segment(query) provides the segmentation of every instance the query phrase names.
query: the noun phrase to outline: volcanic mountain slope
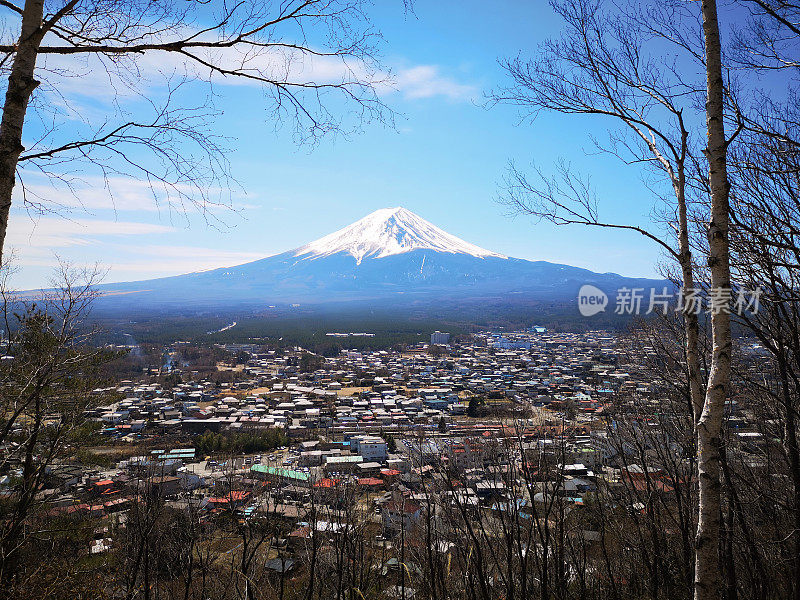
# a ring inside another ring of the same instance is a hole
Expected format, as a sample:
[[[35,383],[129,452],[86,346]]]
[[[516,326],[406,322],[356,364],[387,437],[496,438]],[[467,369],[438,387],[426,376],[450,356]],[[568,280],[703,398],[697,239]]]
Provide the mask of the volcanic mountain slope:
[[[229,306],[284,302],[321,304],[358,301],[383,302],[433,301],[444,299],[523,296],[527,298],[557,301],[574,300],[581,285],[589,283],[607,291],[623,287],[649,287],[664,284],[659,281],[626,278],[612,273],[600,274],[571,266],[512,258],[476,246],[446,232],[404,208],[379,209],[345,228],[293,250],[242,265],[146,281],[101,286],[107,301],[135,304],[153,304]]]

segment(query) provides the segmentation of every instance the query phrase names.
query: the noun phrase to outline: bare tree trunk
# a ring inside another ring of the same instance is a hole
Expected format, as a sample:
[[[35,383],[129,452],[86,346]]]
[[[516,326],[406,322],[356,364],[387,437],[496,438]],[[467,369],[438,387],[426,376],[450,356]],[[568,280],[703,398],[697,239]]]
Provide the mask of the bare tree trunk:
[[[678,165],[677,178],[674,186],[678,208],[678,261],[681,267],[683,290],[685,345],[689,391],[692,412],[695,424],[699,420],[703,405],[703,392],[701,382],[699,341],[699,321],[697,313],[689,309],[689,302],[695,286],[694,279],[692,254],[689,239],[688,221],[685,188],[685,170],[683,160]],[[685,129],[682,133],[682,150],[685,151],[688,133]]]
[[[731,339],[730,316],[726,306],[720,310],[712,310],[711,318],[713,347],[709,377],[704,406],[697,425],[699,492],[699,510],[696,540],[695,583],[695,600],[717,600],[720,596],[720,572],[719,549],[721,502],[720,466],[721,431],[725,402],[729,391],[731,362]],[[706,50],[707,94],[706,110],[707,132],[706,156],[709,164],[709,184],[711,192],[711,212],[708,226],[709,258],[712,291],[730,290],[729,227],[729,183],[727,173],[727,142],[724,129],[724,87],[719,27],[715,0],[702,0],[703,28]]]
[[[780,396],[783,400],[785,412],[784,423],[784,438],[783,443],[789,467],[789,472],[792,482],[792,504],[794,515],[794,526],[796,532],[800,532],[800,451],[798,447],[796,413],[794,402],[789,383],[789,377],[786,356],[786,350],[780,342],[778,348],[779,352],[775,354],[778,366],[781,385]],[[791,596],[792,600],[800,600],[800,536],[795,535],[793,565],[793,570],[796,579],[792,582]]]
[[[39,83],[33,78],[39,47],[42,37],[43,0],[27,0],[22,15],[21,32],[9,77],[2,118],[0,122],[0,264],[3,264],[3,249],[6,235],[18,160],[21,153],[24,149],[22,145],[22,132],[26,113],[31,95]]]

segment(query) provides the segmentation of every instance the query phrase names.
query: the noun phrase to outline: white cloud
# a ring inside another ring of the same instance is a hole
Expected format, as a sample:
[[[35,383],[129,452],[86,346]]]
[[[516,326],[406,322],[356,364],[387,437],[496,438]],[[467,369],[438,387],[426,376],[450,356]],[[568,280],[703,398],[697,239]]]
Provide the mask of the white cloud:
[[[257,49],[231,48],[196,49],[195,54],[203,61],[230,71],[237,71],[283,83],[306,84],[310,82],[329,84],[368,82],[374,85],[379,94],[386,95],[398,92],[408,99],[424,99],[438,97],[461,101],[473,98],[478,90],[477,86],[460,82],[442,73],[441,66],[430,64],[396,68],[394,73],[373,69],[362,61],[350,57],[322,56],[296,50],[276,47]],[[118,62],[92,55],[81,56],[43,55],[40,65],[48,71],[45,88],[67,97],[82,97],[109,102],[125,98],[146,97],[150,93],[164,87],[170,78],[198,79],[226,86],[262,86],[258,80],[247,77],[220,74],[178,53],[162,52],[147,52],[140,55],[131,55]]]
[[[94,243],[96,238],[102,238],[108,236],[129,236],[170,233],[175,231],[174,227],[158,224],[137,222],[89,219],[68,219],[52,217],[33,219],[22,213],[15,212],[11,214],[6,243],[23,251],[27,248],[63,248],[75,246],[84,246]]]
[[[422,65],[400,70],[396,77],[396,87],[406,98],[413,99],[431,98],[437,96],[442,96],[452,100],[468,100],[474,98],[478,92],[478,88],[473,85],[459,83],[452,78],[442,74],[440,67],[433,65]]]
[[[77,266],[98,263],[101,268],[112,267],[110,263],[122,255],[136,250],[138,244],[132,243],[127,246],[112,242],[120,237],[135,238],[139,236],[171,234],[176,231],[175,227],[153,223],[96,219],[68,219],[52,217],[31,218],[26,214],[15,211],[11,214],[5,246],[19,272],[14,277],[22,287],[28,288],[45,284],[43,273],[38,268],[54,269],[61,258]],[[157,266],[160,261],[156,259],[154,254],[150,264],[154,271],[158,270]]]
[[[42,180],[31,182],[25,173],[23,179],[25,186],[24,193],[26,198],[33,202],[45,202],[49,205],[66,209],[77,208],[88,211],[106,209],[121,211],[135,211],[156,212],[168,205],[166,194],[152,189],[149,183],[125,177],[111,177],[106,180],[101,177],[85,177],[79,182],[73,182],[72,189],[55,181],[52,183]],[[17,206],[21,205],[23,198],[22,186],[16,186],[14,202]]]
[[[170,226],[132,221],[117,221],[97,219],[79,219],[71,220],[47,217],[34,220],[23,214],[13,213],[8,232],[6,249],[14,256],[13,262],[21,269],[17,276],[21,287],[30,288],[41,284],[46,272],[55,267],[61,258],[77,266],[96,265],[107,271],[106,282],[125,281],[180,274],[236,265],[266,257],[263,253],[187,245],[141,243],[136,236],[161,235],[175,233],[176,229]],[[131,239],[130,244],[119,240],[120,235]]]
[[[206,247],[175,245],[157,245],[138,245],[133,248],[126,248],[129,252],[127,257],[115,260],[107,265],[110,269],[109,279],[115,281],[127,281],[132,279],[176,275],[236,265],[264,258],[264,254],[252,252],[219,249]]]
[[[222,223],[224,213],[238,213],[260,207],[256,204],[245,201],[244,197],[223,189],[207,187],[204,191],[208,201],[201,198],[194,202],[191,198],[198,198],[197,190],[186,184],[167,186],[157,181],[150,182],[122,176],[84,176],[79,180],[74,180],[69,187],[57,179],[50,180],[32,171],[23,171],[24,191],[21,185],[14,186],[13,206],[22,207],[26,201],[31,204],[41,204],[49,210],[68,215],[76,209],[91,214],[96,211],[165,213],[188,224],[191,215],[212,214]]]

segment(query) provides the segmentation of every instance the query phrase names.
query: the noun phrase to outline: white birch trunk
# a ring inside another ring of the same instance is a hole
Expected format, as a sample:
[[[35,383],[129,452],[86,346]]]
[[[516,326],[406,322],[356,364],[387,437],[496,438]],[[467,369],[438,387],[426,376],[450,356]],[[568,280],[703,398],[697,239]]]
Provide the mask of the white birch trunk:
[[[22,131],[31,94],[39,83],[33,78],[39,47],[42,37],[43,0],[27,0],[23,9],[21,31],[10,72],[0,128],[0,265],[3,265],[3,252],[19,156],[24,149],[22,145]]]
[[[695,543],[696,551],[694,600],[718,600],[720,596],[720,570],[719,547],[721,503],[720,464],[721,431],[725,402],[729,391],[731,360],[731,333],[729,312],[723,310],[711,314],[712,338],[712,357],[704,406],[697,424],[699,497],[698,527]],[[727,146],[724,128],[724,83],[722,73],[721,45],[716,2],[712,0],[702,0],[703,29],[706,49],[707,99],[706,105],[707,139],[706,155],[709,165],[709,181],[711,193],[711,212],[708,227],[709,256],[708,260],[712,290],[730,289],[730,265],[728,239],[729,217],[729,183],[727,175]]]
[[[681,268],[683,288],[683,307],[686,309],[689,303],[689,298],[695,285],[693,274],[692,254],[689,239],[687,210],[685,192],[685,177],[684,166],[681,161],[675,183],[675,190],[678,208],[678,261]],[[690,310],[684,310],[683,316],[684,320],[685,347],[690,397],[695,425],[700,417],[704,402],[704,396],[701,381],[699,351],[699,322],[697,313]],[[686,141],[686,133],[682,143]]]

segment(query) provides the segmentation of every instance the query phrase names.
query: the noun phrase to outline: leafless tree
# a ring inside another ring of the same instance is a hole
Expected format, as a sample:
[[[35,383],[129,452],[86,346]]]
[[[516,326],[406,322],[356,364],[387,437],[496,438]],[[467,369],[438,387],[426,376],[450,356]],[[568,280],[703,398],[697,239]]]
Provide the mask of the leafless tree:
[[[538,169],[533,179],[513,165],[508,179],[506,201],[515,211],[548,220],[559,225],[580,225],[633,231],[653,241],[678,263],[686,307],[695,286],[694,266],[690,243],[688,181],[694,158],[691,131],[691,111],[699,83],[686,80],[677,65],[683,51],[656,58],[654,46],[674,37],[677,48],[692,47],[698,43],[675,22],[689,18],[679,10],[644,12],[633,5],[609,15],[599,1],[569,0],[551,3],[567,27],[561,37],[544,43],[533,59],[515,58],[502,63],[513,81],[513,86],[494,92],[493,100],[519,106],[529,118],[543,111],[600,117],[620,127],[611,131],[608,145],[595,142],[599,149],[619,157],[628,164],[645,165],[670,185],[674,199],[667,201],[674,239],[639,225],[608,222],[600,217],[597,199],[588,179],[574,173],[568,164],[559,162],[556,177],[547,177]],[[702,409],[703,393],[699,370],[697,315],[688,310],[684,317],[686,332],[686,357],[691,381],[690,398],[698,418]]]
[[[80,442],[81,425],[86,421],[82,412],[96,400],[90,395],[97,382],[96,369],[110,356],[106,350],[94,348],[91,343],[94,333],[87,320],[94,294],[92,287],[97,274],[77,271],[64,265],[52,291],[35,299],[22,300],[3,285],[0,289],[2,327],[6,336],[3,342],[3,358],[0,366],[0,471],[12,473],[17,481],[9,502],[3,504],[3,513],[0,519],[0,585],[10,585],[17,574],[17,558],[29,534],[29,520],[36,511],[45,509],[40,494],[50,467],[69,452],[69,443]]]
[[[797,271],[800,265],[799,213],[800,205],[800,149],[792,123],[796,116],[796,107],[774,102],[763,106],[757,115],[748,121],[741,140],[732,150],[730,159],[734,189],[731,214],[732,226],[731,242],[734,279],[740,287],[762,290],[758,310],[743,312],[736,317],[760,342],[771,358],[769,368],[764,372],[750,373],[746,379],[757,397],[768,398],[780,425],[777,435],[781,441],[792,493],[788,512],[793,515],[791,528],[800,532],[800,450],[798,446],[797,387],[798,318]],[[794,598],[800,597],[800,586],[794,585],[792,593]],[[800,554],[800,547],[794,547],[793,556]],[[793,538],[796,545],[800,540]]]
[[[378,63],[379,34],[372,29],[366,13],[366,0],[299,0],[259,2],[173,2],[169,0],[53,0],[3,0],[0,7],[4,14],[0,53],[0,70],[8,76],[0,128],[0,249],[5,239],[14,186],[23,171],[41,173],[69,188],[78,183],[77,175],[89,168],[100,174],[110,191],[109,178],[117,174],[145,182],[155,198],[178,208],[191,203],[204,210],[209,203],[226,202],[229,174],[224,137],[214,130],[213,84],[224,82],[261,86],[268,101],[268,121],[293,121],[298,139],[307,140],[390,115],[378,93],[390,80]],[[100,117],[71,104],[65,85],[81,78],[90,78],[109,95],[110,112]],[[58,206],[52,197],[38,198],[23,185],[23,199],[44,211]],[[154,77],[166,86],[166,93],[153,93],[148,82]],[[31,120],[37,121],[37,140],[22,131]],[[126,96],[132,97],[146,109],[131,108]],[[347,106],[341,114],[332,106],[342,102]]]
[[[631,4],[616,8],[612,16],[605,16],[601,3],[576,0],[552,4],[568,26],[560,39],[545,43],[536,59],[507,61],[506,67],[515,84],[509,91],[496,94],[496,100],[515,103],[530,111],[548,110],[571,114],[597,115],[616,119],[631,136],[612,135],[610,146],[602,148],[619,156],[623,150],[632,162],[656,166],[671,184],[674,192],[673,226],[677,235],[677,248],[640,226],[601,222],[590,188],[563,168],[561,182],[542,178],[543,184],[533,185],[513,171],[509,202],[523,212],[563,224],[578,224],[635,230],[661,245],[680,265],[685,297],[694,286],[687,206],[687,164],[697,164],[703,180],[710,200],[707,227],[709,285],[711,289],[730,294],[730,263],[728,249],[729,184],[727,174],[727,150],[731,140],[724,133],[730,94],[725,80],[716,2],[702,1],[699,13],[671,2],[660,3],[651,11]],[[695,598],[716,598],[719,594],[720,460],[722,415],[730,381],[731,332],[728,306],[712,309],[711,324],[713,345],[707,386],[704,393],[699,374],[698,325],[695,315],[684,315],[686,330],[686,354],[690,376],[690,390],[698,434],[699,518],[696,539]],[[706,136],[701,156],[690,144],[690,128],[683,111],[698,105],[705,104]],[[687,61],[696,61],[706,74],[705,85],[685,79],[679,67]],[[661,49],[657,59],[654,54],[648,42]],[[664,55],[664,46],[675,53]]]

